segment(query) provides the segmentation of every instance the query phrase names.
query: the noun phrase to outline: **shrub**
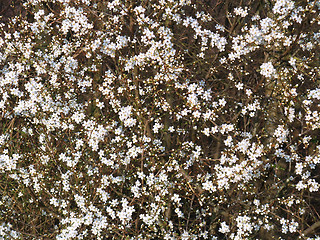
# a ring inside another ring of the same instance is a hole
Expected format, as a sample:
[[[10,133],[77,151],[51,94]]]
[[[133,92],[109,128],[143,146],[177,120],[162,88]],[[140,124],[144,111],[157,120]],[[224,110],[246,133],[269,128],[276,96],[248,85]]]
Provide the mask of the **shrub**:
[[[19,5],[16,15],[2,17],[0,45],[0,104],[1,112],[0,147],[0,235],[2,239],[265,239],[319,239],[316,232],[319,225],[319,174],[320,152],[319,138],[320,120],[319,114],[320,4],[315,0],[296,1],[286,0],[264,1],[202,1],[182,0],[178,1],[28,0]]]

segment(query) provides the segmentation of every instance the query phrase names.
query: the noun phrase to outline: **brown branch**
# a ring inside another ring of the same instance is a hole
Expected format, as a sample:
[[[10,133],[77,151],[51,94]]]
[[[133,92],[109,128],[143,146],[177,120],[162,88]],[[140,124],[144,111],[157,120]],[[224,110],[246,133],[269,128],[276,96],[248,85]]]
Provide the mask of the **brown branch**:
[[[315,223],[305,230],[303,231],[303,235],[305,236],[313,232],[318,228],[320,227],[320,221],[319,221]]]

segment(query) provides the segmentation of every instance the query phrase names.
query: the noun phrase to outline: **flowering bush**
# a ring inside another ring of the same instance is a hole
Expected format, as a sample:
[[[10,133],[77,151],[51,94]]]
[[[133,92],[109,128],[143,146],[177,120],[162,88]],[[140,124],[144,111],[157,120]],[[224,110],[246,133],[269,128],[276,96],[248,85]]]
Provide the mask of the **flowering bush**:
[[[319,239],[319,223],[320,105],[320,33],[319,0],[204,1],[182,0],[177,1],[91,0],[27,0],[22,3],[16,2],[15,13],[7,17],[2,10],[0,49],[0,194],[0,239]]]

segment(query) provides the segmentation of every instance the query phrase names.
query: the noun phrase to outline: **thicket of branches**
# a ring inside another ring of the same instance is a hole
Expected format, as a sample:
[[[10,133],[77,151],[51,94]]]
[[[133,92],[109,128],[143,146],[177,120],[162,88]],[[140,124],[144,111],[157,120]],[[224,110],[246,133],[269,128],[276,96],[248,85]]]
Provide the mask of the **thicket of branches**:
[[[0,239],[288,239],[319,239],[320,213],[319,205],[320,123],[320,89],[319,85],[320,49],[320,3],[316,0],[293,1],[289,0],[207,0],[161,0],[157,1],[115,0],[28,0],[24,1],[4,1],[1,7],[0,74]]]

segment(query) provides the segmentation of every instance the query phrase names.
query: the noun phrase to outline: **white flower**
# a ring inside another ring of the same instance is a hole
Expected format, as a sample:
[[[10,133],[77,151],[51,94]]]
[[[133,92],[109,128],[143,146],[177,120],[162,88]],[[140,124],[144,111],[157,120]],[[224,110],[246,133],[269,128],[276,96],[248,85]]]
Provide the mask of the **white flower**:
[[[227,102],[226,101],[223,97],[222,99],[219,99],[219,105],[223,107],[225,106]]]
[[[235,16],[236,15],[240,15],[242,17],[246,17],[248,14],[247,7],[244,9],[240,7],[238,7],[234,9]]]
[[[246,94],[249,98],[252,94],[252,90],[248,89],[246,89]]]
[[[303,183],[302,179],[301,182],[300,180],[296,186],[296,189],[300,191],[308,187],[307,186],[307,185]]]
[[[260,66],[261,72],[260,71],[261,75],[262,75],[268,78],[270,78],[274,76],[276,72],[276,71],[271,62],[266,62],[268,63],[264,63]]]
[[[169,132],[173,133],[175,130],[173,126],[170,126],[168,129]]]
[[[245,154],[247,150],[250,146],[251,145],[249,140],[247,139],[246,139],[242,140],[242,141],[238,143],[237,149],[241,152]]]
[[[183,231],[185,232],[181,235],[181,240],[186,240],[190,239],[190,236],[188,232],[187,231]]]
[[[202,130],[203,134],[205,134],[206,136],[210,136],[210,128],[204,128],[203,132]]]
[[[172,199],[175,203],[179,203],[181,199],[178,194],[174,194],[172,198],[171,196],[171,201]]]
[[[296,67],[296,59],[292,57],[290,57],[290,59],[289,64],[294,67]]]
[[[232,143],[233,140],[231,136],[228,136],[226,140],[224,142],[227,147],[232,147],[233,145],[233,141]]]
[[[235,85],[238,90],[242,90],[243,88],[243,86],[244,84],[240,82],[239,82]]]
[[[309,94],[308,95],[309,98],[313,98],[319,100],[320,100],[320,89],[318,88],[314,90],[311,90]],[[307,105],[308,105],[310,104],[311,103],[306,100],[304,100],[304,104]]]
[[[289,223],[289,231],[292,233],[296,232],[299,225],[298,223],[293,220]]]
[[[130,118],[126,119],[124,122],[124,126],[127,127],[133,127],[136,123],[136,119]]]
[[[289,131],[283,128],[285,127],[283,125],[279,125],[277,129],[275,130],[274,135],[275,136],[277,141],[280,143],[288,142],[287,141],[287,137],[289,133]]]
[[[274,5],[273,9],[272,9],[275,14],[287,15],[294,7],[294,2],[290,0],[277,0],[275,4]]]
[[[81,112],[75,112],[72,116],[71,118],[78,124],[80,124],[80,121],[81,123],[84,118],[85,118],[85,114]]]
[[[175,211],[176,215],[177,214],[179,218],[183,217],[184,215],[180,209],[178,208],[176,208]]]
[[[163,126],[164,125],[159,123],[157,122],[156,122],[153,127],[153,131],[154,133],[158,133],[159,132],[159,128],[160,130]]]
[[[318,183],[313,179],[309,179],[308,181],[309,191],[311,192],[315,192],[319,190],[319,183]]]
[[[132,108],[132,106],[128,106],[126,107],[122,107],[119,112],[119,117],[121,121],[125,121],[127,119],[131,116]]]
[[[192,113],[194,118],[200,118],[201,114],[200,111],[197,110]]]
[[[219,231],[220,232],[224,234],[230,232],[229,226],[225,223],[227,222],[222,222],[220,226]]]
[[[303,168],[303,164],[301,163],[296,163],[295,169],[296,168],[295,170],[296,174],[301,175],[302,175]]]

